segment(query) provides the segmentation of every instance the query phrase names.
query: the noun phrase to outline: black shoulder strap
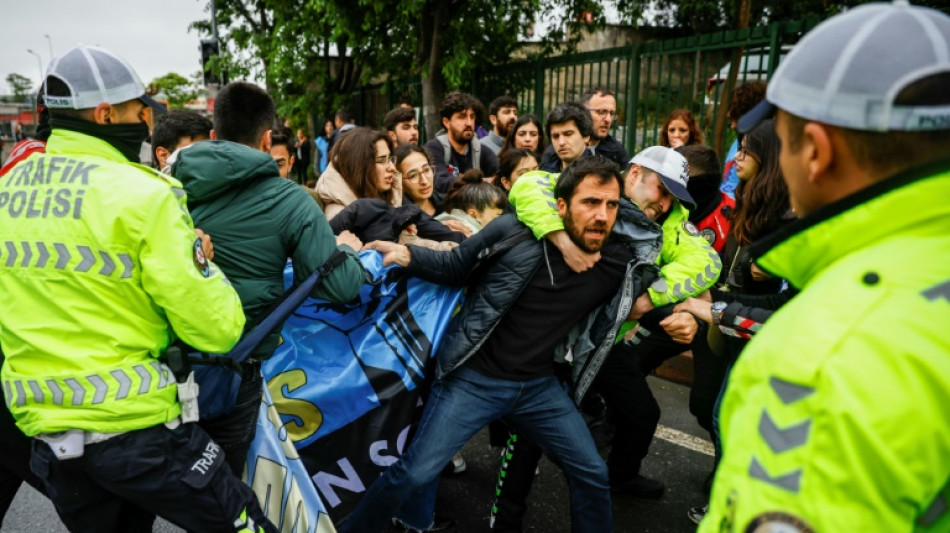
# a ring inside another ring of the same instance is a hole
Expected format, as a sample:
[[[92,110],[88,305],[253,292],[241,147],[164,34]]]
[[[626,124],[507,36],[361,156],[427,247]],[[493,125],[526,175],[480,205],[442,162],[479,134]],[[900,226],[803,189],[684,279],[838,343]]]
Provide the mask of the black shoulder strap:
[[[347,254],[337,248],[327,260],[295,288],[286,292],[276,301],[245,325],[245,333],[231,351],[222,356],[206,355],[196,358],[183,355],[193,350],[182,348],[183,343],[176,341],[166,352],[166,359],[171,370],[177,375],[183,371],[187,372],[188,363],[205,364],[221,364],[228,366],[243,362],[260,344],[265,338],[282,325],[285,320],[304,302],[322,278],[328,275],[347,259]]]

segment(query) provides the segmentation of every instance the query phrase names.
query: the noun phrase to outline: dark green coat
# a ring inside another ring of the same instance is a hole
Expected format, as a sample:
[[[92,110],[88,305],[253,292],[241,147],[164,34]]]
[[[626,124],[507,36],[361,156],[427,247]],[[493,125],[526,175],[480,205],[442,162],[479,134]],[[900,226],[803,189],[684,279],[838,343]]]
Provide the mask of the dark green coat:
[[[300,186],[279,176],[277,166],[268,153],[228,141],[202,141],[179,152],[171,173],[182,183],[187,194],[187,202],[196,226],[211,236],[214,252],[213,262],[224,272],[240,296],[248,321],[252,321],[269,305],[284,293],[283,271],[288,258],[292,260],[297,281],[304,279],[325,262],[337,247],[335,238],[322,211],[313,199]],[[351,248],[341,246],[350,256],[317,286],[312,296],[339,303],[347,302],[357,297],[364,278],[363,269]],[[277,345],[277,335],[262,343],[254,357],[266,359]]]

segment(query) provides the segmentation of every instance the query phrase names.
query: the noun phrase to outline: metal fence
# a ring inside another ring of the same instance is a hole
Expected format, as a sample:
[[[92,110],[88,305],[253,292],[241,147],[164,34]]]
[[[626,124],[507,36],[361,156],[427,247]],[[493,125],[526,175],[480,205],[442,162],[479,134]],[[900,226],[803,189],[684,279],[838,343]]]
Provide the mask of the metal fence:
[[[723,103],[730,65],[737,51],[741,51],[736,85],[753,80],[767,81],[783,56],[819,19],[808,19],[688,37],[634,44],[629,46],[511,63],[476,73],[468,87],[461,88],[480,98],[486,105],[499,95],[510,94],[519,102],[519,114],[533,113],[543,121],[546,113],[558,103],[578,100],[588,88],[601,87],[613,92],[617,99],[617,113],[613,135],[622,141],[631,153],[659,142],[661,128],[672,109],[688,108],[698,120],[707,144],[712,144],[716,116],[725,111]],[[421,86],[419,78],[388,81],[384,84],[362,87],[352,94],[349,104],[360,124],[378,127],[387,111],[395,106],[401,98],[408,98],[415,106],[421,106]]]

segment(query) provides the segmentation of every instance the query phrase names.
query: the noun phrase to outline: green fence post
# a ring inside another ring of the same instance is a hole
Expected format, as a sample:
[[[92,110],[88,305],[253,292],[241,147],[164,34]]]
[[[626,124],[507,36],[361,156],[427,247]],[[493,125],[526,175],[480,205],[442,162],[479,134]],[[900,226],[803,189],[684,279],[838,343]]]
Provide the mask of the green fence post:
[[[543,123],[544,119],[544,93],[545,89],[544,68],[540,59],[536,59],[535,62],[535,76],[534,113]]]
[[[775,22],[769,26],[770,36],[769,61],[766,75],[766,79],[770,80],[773,73],[777,66],[781,53],[782,43],[782,22]]]
[[[638,43],[631,47],[631,55],[628,61],[629,68],[627,104],[626,123],[624,145],[630,153],[635,153],[639,147],[636,144],[637,116],[639,100],[640,71],[641,67],[640,60],[641,45]]]

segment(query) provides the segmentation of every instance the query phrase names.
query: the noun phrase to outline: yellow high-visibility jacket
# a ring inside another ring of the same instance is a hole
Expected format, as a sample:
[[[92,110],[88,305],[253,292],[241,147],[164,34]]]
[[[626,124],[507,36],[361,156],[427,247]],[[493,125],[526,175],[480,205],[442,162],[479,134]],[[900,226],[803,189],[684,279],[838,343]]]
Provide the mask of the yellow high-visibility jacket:
[[[222,273],[202,255],[179,182],[144,166],[130,163],[119,151],[101,139],[58,128],[50,137],[45,154],[35,154],[17,165],[0,180],[0,341],[5,357],[1,375],[5,401],[23,432],[29,436],[75,429],[107,433],[131,431],[167,422],[180,414],[174,377],[157,359],[175,335],[197,349],[216,353],[227,352],[240,338],[245,320],[239,298]]]

